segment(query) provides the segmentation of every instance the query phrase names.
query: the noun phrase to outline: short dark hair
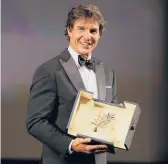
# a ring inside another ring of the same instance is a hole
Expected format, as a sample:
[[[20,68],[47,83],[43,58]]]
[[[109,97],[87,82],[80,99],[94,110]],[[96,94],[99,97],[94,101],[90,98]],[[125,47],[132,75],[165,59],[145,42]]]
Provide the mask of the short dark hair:
[[[67,38],[67,40],[70,40],[70,38],[68,34],[67,28],[72,28],[74,24],[75,21],[81,17],[89,18],[93,18],[98,21],[99,27],[99,31],[101,36],[102,34],[102,33],[104,26],[104,19],[98,7],[94,5],[90,4],[85,4],[83,5],[79,5],[78,7],[72,8],[68,14],[68,19],[67,19],[65,27],[66,27],[65,32],[66,33],[64,33]]]

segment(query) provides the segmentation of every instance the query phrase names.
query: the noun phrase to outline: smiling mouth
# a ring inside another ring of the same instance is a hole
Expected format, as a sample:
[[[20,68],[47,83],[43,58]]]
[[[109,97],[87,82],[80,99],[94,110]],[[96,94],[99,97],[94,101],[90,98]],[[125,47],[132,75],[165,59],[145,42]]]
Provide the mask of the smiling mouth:
[[[85,48],[87,48],[93,44],[90,43],[85,43],[87,42],[83,43],[80,42],[81,45]]]

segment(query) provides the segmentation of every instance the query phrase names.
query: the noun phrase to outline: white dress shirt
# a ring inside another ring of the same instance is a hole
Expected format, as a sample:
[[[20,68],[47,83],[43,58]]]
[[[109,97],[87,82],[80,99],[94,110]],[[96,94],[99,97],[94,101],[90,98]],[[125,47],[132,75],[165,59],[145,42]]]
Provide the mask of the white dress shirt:
[[[96,76],[93,70],[88,69],[86,66],[80,66],[78,62],[78,53],[76,52],[69,46],[68,50],[70,53],[75,62],[80,74],[83,81],[85,87],[87,91],[89,91],[93,93],[93,97],[96,98],[98,98],[98,94],[97,85]],[[89,56],[88,60],[92,57],[90,56]]]
[[[80,66],[80,64],[78,62],[78,55],[80,55],[76,52],[69,46],[68,50],[75,62],[80,74],[83,81],[85,87],[87,91],[89,91],[93,93],[93,97],[97,99],[98,98],[98,94],[97,85],[96,76],[93,70],[88,69],[86,66]],[[73,140],[72,140],[69,146],[69,152],[70,154],[74,151],[71,151],[71,147]],[[91,59],[91,56],[89,56],[88,60]]]

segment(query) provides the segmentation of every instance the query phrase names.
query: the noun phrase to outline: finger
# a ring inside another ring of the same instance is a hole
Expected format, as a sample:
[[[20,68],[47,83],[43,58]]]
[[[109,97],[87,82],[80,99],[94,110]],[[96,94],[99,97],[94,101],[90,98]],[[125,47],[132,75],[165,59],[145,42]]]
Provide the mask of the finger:
[[[106,152],[108,151],[105,151],[97,150],[92,153],[94,154],[101,154]]]
[[[107,149],[107,146],[105,145],[85,145],[84,150],[87,151],[92,151],[96,150]]]
[[[87,145],[83,144],[82,147],[83,145],[83,150],[86,151],[90,151],[98,149],[97,148],[97,146],[95,145]]]
[[[96,145],[97,147],[97,149],[107,149],[107,145]]]
[[[95,149],[96,150],[84,151],[82,152],[89,154],[98,154],[106,152],[108,152],[108,149],[98,149],[100,150]]]
[[[100,149],[102,150],[98,149],[100,150],[95,150],[91,153],[98,154],[103,153],[108,151],[108,149]]]
[[[107,146],[105,145],[84,145],[84,147],[83,147],[85,151],[92,151],[96,150],[107,149]],[[83,145],[82,144],[82,146],[83,146]]]
[[[92,141],[91,140],[90,138],[79,138],[79,143],[82,144],[88,143]]]

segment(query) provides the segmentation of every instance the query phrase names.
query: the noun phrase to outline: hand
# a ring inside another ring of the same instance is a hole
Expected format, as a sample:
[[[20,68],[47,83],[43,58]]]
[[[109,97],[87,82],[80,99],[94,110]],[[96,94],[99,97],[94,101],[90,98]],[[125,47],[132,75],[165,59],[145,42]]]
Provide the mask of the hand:
[[[87,144],[91,142],[91,139],[89,138],[84,138],[86,139],[82,138],[76,138],[72,143],[71,147],[72,151],[78,152],[89,153],[97,153],[106,152],[107,150],[107,146],[105,145],[89,145]]]

